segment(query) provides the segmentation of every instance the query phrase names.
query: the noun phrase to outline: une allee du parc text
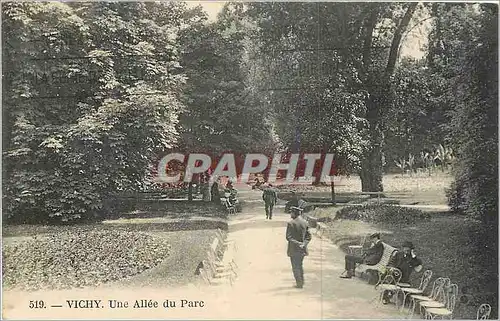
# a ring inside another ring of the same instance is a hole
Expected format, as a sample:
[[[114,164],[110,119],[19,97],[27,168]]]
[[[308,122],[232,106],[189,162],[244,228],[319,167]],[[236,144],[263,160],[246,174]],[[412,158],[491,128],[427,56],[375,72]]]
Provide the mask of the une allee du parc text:
[[[128,302],[130,301],[122,300],[67,300],[66,303],[68,308],[92,309],[99,308],[134,308],[138,309],[179,308],[205,308],[205,302],[196,300],[196,301],[184,299],[176,300],[167,299],[162,302],[150,299],[141,299]]]

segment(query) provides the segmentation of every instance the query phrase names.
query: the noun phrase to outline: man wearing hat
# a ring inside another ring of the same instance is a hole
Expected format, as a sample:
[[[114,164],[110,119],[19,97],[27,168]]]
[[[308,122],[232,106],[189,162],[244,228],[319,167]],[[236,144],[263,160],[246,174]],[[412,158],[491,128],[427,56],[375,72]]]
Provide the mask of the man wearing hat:
[[[394,253],[390,259],[387,267],[394,267],[400,270],[402,274],[400,281],[400,283],[409,283],[409,279],[412,272],[414,271],[418,272],[422,270],[422,261],[416,255],[414,251],[414,247],[413,243],[409,241],[405,241],[402,245],[402,249]],[[383,304],[387,304],[394,293],[386,291],[383,298]]]
[[[380,233],[375,233],[369,236],[372,244],[368,249],[364,251],[363,256],[345,255],[345,273],[339,277],[344,278],[352,278],[355,274],[355,268],[357,263],[360,263],[368,265],[374,265],[378,263],[382,257],[384,249],[383,243],[381,242]]]
[[[400,283],[408,283],[411,274],[414,269],[418,273],[422,268],[422,262],[416,255],[414,251],[414,247],[413,243],[409,241],[405,241],[402,246],[402,250],[398,250],[391,258],[387,266],[398,268],[402,273]]]
[[[307,246],[311,239],[311,235],[308,229],[308,224],[305,219],[302,218],[297,211],[292,211],[291,216],[292,220],[287,223],[286,236],[286,240],[288,241],[287,254],[290,258],[294,277],[296,281],[296,288],[303,288],[304,282],[303,260],[308,254]]]
[[[267,188],[264,189],[263,193],[262,198],[265,204],[266,218],[272,220],[273,210],[274,205],[276,204],[278,199],[276,190],[274,189],[272,184],[269,184]]]

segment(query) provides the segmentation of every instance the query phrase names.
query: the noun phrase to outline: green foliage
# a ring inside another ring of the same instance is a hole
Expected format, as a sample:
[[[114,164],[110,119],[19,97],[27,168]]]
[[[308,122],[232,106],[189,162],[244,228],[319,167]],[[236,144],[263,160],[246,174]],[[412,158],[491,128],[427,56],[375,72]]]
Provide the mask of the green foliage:
[[[92,218],[103,210],[103,202],[115,191],[140,188],[151,162],[158,154],[174,145],[178,135],[176,127],[180,111],[184,108],[179,98],[181,87],[185,80],[179,70],[178,47],[173,38],[183,23],[191,17],[182,15],[186,11],[183,4],[163,3],[72,3],[9,3],[2,6],[4,37],[3,55],[7,68],[3,94],[5,122],[4,153],[4,210],[8,217],[21,222],[52,219],[65,221],[82,218]]]
[[[364,205],[362,206],[351,206],[345,207],[338,211],[335,217],[335,220],[342,219],[353,220],[357,220],[372,223],[381,223],[381,222],[400,225],[413,224],[421,221],[430,220],[430,214],[417,209],[388,205]]]
[[[181,62],[189,80],[185,87],[183,98],[186,108],[181,117],[181,127],[182,147],[191,152],[209,148],[211,153],[217,155],[225,151],[240,152],[257,151],[261,152],[271,143],[270,128],[266,120],[268,113],[259,94],[252,90],[250,67],[246,52],[251,49],[251,45],[248,41],[248,28],[242,15],[242,4],[226,4],[216,22],[208,23],[204,20],[190,26],[181,32],[179,39],[183,51]]]
[[[363,148],[366,144],[366,131],[367,123],[363,117],[366,111],[365,105],[366,91],[360,88],[360,55],[352,55],[353,48],[358,45],[363,6],[328,3],[253,3],[248,6],[247,14],[256,27],[253,39],[258,50],[253,58],[258,66],[259,86],[260,92],[265,98],[266,106],[274,111],[273,123],[275,132],[280,138],[281,148],[294,151],[316,151],[333,152],[337,157],[336,164],[344,170],[352,170],[359,166],[360,158]],[[352,24],[345,23],[351,18]]]
[[[390,106],[390,112],[385,113],[384,122],[386,127],[384,133],[385,142],[384,149],[388,169],[392,165],[392,161],[406,156],[410,153],[415,155],[421,152],[432,154],[437,145],[446,140],[446,129],[444,125],[449,119],[448,113],[454,105],[445,94],[449,88],[446,79],[440,74],[430,69],[423,60],[417,61],[409,59],[404,59],[397,68],[393,80],[393,102]],[[420,166],[425,166],[425,161],[421,159]]]
[[[442,55],[449,55],[455,59],[449,60],[438,60],[442,69],[448,71],[452,76],[450,81],[453,86],[456,106],[451,114],[450,133],[454,149],[457,155],[455,170],[455,183],[449,194],[449,201],[452,208],[457,211],[481,220],[486,223],[497,226],[498,222],[498,59],[497,55],[498,9],[496,5],[484,4],[474,11],[469,8],[462,9],[462,15],[445,16],[448,20],[461,28],[456,34],[450,36],[453,42],[448,41],[448,45]],[[480,28],[470,28],[470,19],[475,19],[476,23]],[[462,50],[466,51],[461,55],[448,54]],[[466,13],[469,18],[460,20]]]

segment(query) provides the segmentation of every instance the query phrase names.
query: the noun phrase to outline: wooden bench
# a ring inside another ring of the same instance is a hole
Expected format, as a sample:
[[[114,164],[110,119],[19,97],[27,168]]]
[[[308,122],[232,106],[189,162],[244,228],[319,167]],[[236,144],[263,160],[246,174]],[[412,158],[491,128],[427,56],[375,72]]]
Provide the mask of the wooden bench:
[[[221,203],[225,208],[228,213],[228,214],[232,214],[235,215],[236,213],[236,207],[230,202],[229,198],[221,198]]]
[[[364,235],[364,236],[360,238],[360,240],[359,244],[353,245],[348,245],[348,248],[349,254],[355,254],[356,251],[362,251],[363,247],[365,244],[368,237],[368,235]]]
[[[377,203],[380,204],[381,200],[381,196],[385,195],[384,194],[384,192],[361,192],[358,194],[363,195],[370,195],[368,196],[376,195],[377,197]]]
[[[228,243],[220,239],[221,235],[217,235],[223,231],[218,231],[214,240],[211,245],[210,248],[207,252],[207,259],[202,261],[203,266],[200,270],[200,274],[205,281],[210,284],[214,284],[216,280],[225,278],[229,279],[231,285],[232,285],[237,274],[236,270],[237,266],[234,260],[235,246],[228,246]]]
[[[361,276],[371,270],[376,271],[378,274],[378,280],[377,284],[381,282],[381,278],[384,273],[389,262],[392,256],[397,249],[394,247],[385,243],[383,243],[384,247],[383,255],[378,263],[374,265],[370,265],[360,264],[356,267],[356,272],[361,274]]]
[[[229,238],[228,233],[218,228],[216,231],[216,236],[219,240],[220,243],[225,244],[223,245],[227,248],[230,246],[237,248],[233,239]]]

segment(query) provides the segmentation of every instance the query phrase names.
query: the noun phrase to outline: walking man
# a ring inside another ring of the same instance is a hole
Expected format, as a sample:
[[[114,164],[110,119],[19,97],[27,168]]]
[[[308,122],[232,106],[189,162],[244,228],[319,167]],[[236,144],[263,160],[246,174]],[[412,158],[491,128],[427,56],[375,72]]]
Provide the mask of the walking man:
[[[273,208],[274,206],[277,202],[277,193],[276,191],[270,183],[267,188],[264,189],[262,197],[265,203],[266,219],[268,219],[272,220]]]
[[[311,240],[311,235],[308,229],[308,223],[299,215],[298,211],[293,210],[291,214],[292,220],[287,223],[286,238],[288,242],[287,254],[290,258],[294,277],[296,281],[296,288],[303,288],[304,282],[304,278],[303,263],[304,257],[308,255],[307,245]]]

